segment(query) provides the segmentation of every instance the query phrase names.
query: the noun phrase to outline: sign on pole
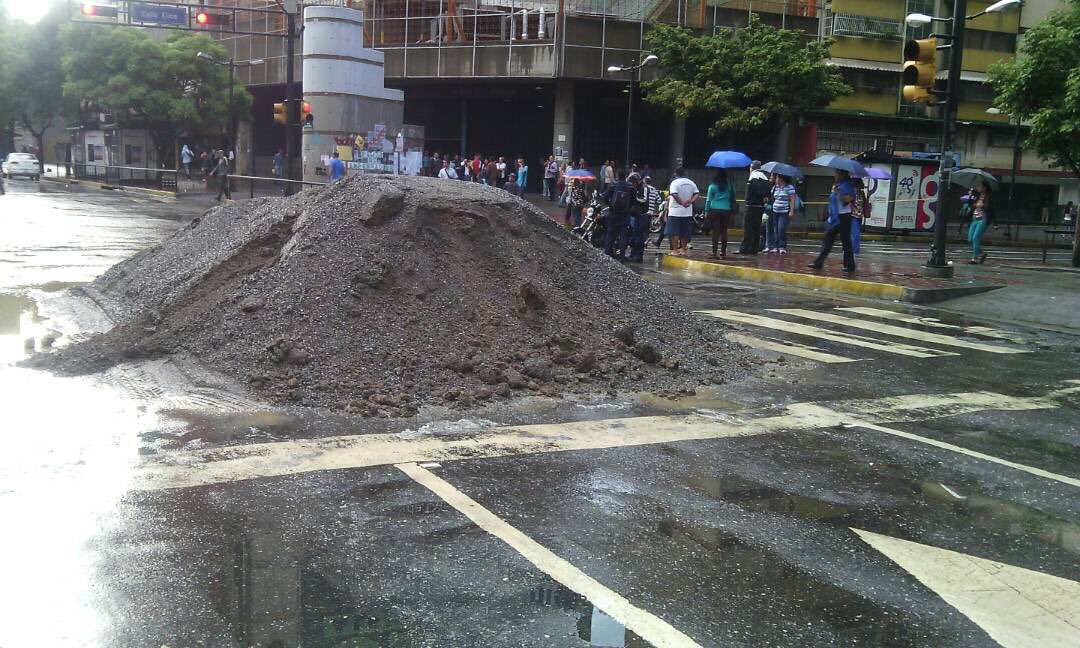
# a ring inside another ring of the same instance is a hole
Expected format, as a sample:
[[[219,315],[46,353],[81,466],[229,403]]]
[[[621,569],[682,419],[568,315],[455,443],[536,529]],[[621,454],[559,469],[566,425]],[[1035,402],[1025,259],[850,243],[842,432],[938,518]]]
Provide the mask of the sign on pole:
[[[134,1],[131,5],[131,22],[136,23],[154,25],[189,26],[189,16],[187,7],[160,5]]]

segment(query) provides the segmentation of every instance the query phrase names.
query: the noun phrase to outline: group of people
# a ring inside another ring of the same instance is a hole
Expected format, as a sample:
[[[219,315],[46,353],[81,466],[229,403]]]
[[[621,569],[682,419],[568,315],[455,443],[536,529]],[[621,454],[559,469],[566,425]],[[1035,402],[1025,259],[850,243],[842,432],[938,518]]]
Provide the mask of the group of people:
[[[506,157],[485,157],[477,152],[471,160],[457,154],[453,156],[436,152],[430,156],[424,155],[420,174],[444,179],[475,182],[503,189],[515,195],[521,196],[527,187],[529,168],[525,160],[520,158],[508,161]]]
[[[221,201],[223,197],[231,200],[231,189],[228,177],[235,160],[235,155],[233,151],[196,146],[193,150],[188,144],[183,144],[180,154],[181,165],[188,179],[192,179],[191,167],[196,164],[201,180],[208,183],[213,179],[219,184],[217,200]]]

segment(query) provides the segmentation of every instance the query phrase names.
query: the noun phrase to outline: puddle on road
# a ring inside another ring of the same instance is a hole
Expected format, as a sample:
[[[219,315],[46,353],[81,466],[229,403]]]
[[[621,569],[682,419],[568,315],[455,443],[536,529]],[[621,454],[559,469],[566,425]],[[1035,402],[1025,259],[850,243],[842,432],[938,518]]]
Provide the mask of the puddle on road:
[[[44,319],[40,317],[35,302],[28,297],[11,294],[0,294],[0,365],[16,362],[28,356],[35,347],[40,347],[41,341],[52,332],[44,324]]]

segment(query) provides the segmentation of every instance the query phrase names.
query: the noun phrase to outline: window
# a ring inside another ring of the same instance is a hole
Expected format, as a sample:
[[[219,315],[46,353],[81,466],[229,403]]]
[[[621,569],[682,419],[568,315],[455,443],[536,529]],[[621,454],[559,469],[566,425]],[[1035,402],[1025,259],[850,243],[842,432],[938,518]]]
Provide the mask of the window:
[[[1015,51],[1016,45],[1016,34],[992,31],[972,29],[965,30],[965,48],[1011,53]]]
[[[125,145],[125,164],[129,166],[140,166],[144,163],[143,156],[143,146]]]

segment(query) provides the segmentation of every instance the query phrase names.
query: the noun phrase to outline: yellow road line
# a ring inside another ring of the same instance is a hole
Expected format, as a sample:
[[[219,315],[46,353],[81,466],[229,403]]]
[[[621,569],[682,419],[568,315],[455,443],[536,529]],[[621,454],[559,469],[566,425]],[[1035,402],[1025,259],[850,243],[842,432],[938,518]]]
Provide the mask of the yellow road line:
[[[834,341],[884,352],[919,358],[927,358],[959,355],[954,353],[935,349],[897,343],[823,329],[805,324],[728,310],[704,310],[697,312],[724,320],[783,331],[799,335]]]
[[[625,598],[602,584],[503,520],[455,487],[426,469],[412,463],[396,465],[396,467],[461,513],[483,530],[501,540],[536,567],[564,586],[588,599],[592,604],[654,646],[661,648],[700,648],[699,644],[657,616],[632,604]]]
[[[1016,354],[1029,353],[1026,349],[998,346],[964,340],[941,334],[926,332],[908,328],[815,311],[796,308],[770,309],[770,311],[816,321],[829,323],[924,342],[997,354]]]

